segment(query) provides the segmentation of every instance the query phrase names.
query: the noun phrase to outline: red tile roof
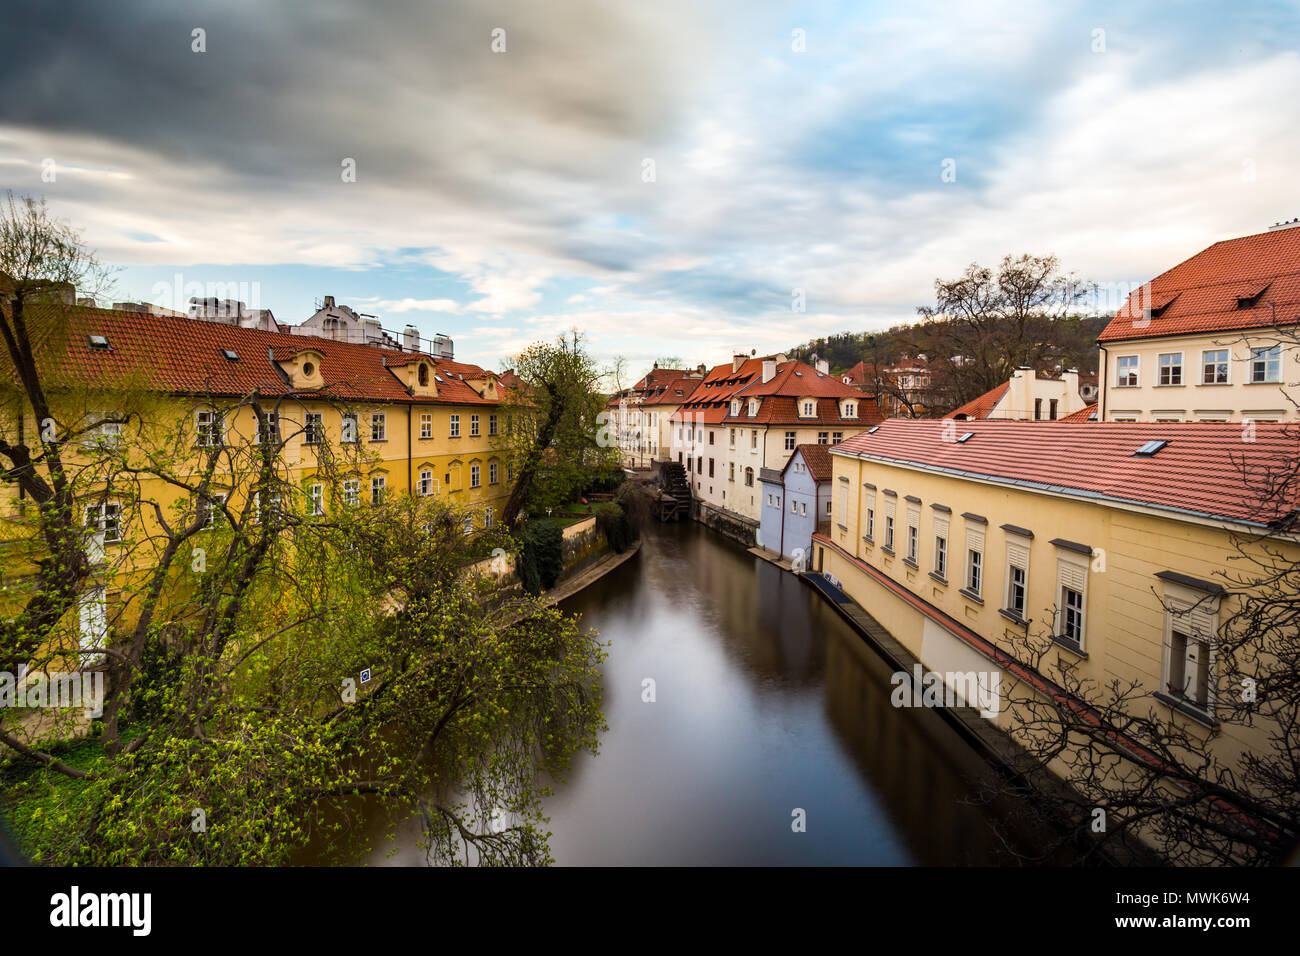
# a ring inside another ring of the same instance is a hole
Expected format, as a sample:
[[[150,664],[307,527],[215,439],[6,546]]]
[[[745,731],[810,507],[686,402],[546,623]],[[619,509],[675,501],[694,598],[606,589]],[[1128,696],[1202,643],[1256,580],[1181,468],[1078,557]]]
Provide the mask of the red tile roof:
[[[1009,382],[1000,385],[954,410],[948,414],[944,418],[956,419],[960,416],[965,419],[976,420],[986,419],[1006,393],[1009,388]]]
[[[804,443],[796,446],[795,452],[799,453],[807,465],[809,473],[816,482],[828,481],[832,478],[833,472],[832,458],[830,452],[831,446],[811,443]],[[792,452],[791,461],[796,453]]]
[[[314,337],[243,328],[208,321],[117,310],[78,307],[66,310],[67,335],[49,336],[47,347],[37,355],[43,371],[84,386],[103,388],[139,387],[173,393],[233,397],[257,391],[265,395],[312,397],[341,400],[496,405],[495,401],[483,398],[462,379],[493,375],[475,365],[427,357],[434,369],[438,397],[412,397],[392,369],[410,361],[413,355],[396,350]],[[321,352],[320,371],[326,385],[320,390],[295,390],[272,356],[281,360],[308,348]],[[87,341],[90,335],[103,335],[109,343],[109,350],[94,350]],[[48,311],[43,315],[32,314],[32,322],[55,328]],[[239,360],[226,359],[222,350],[234,351]]]
[[[731,415],[729,404],[724,408],[723,422],[742,424],[833,424],[865,427],[882,420],[873,397],[866,396],[858,389],[844,383],[834,376],[818,372],[814,367],[798,361],[790,361],[777,366],[773,378],[764,384],[760,375],[732,394],[732,399],[742,399],[741,414]],[[818,398],[816,417],[805,417],[798,414],[798,400],[805,397]],[[839,410],[839,401],[846,398],[854,400],[858,408],[858,416],[851,418],[841,417]],[[750,397],[760,398],[760,405],[756,415],[749,416],[747,402]]]
[[[721,364],[708,371],[703,380],[697,384],[688,401],[670,416],[670,421],[703,424],[719,424],[727,413],[731,396],[761,373],[762,358],[747,358],[735,371],[731,362]]]
[[[1300,430],[1295,425],[1254,423],[1253,442],[1244,441],[1241,423],[1093,423],[974,421],[962,426],[974,436],[964,443],[952,440],[952,423],[938,420],[888,419],[872,432],[863,432],[834,447],[832,454],[914,465],[963,477],[1006,483],[1086,498],[1145,505],[1159,509],[1259,525],[1267,524],[1295,511],[1300,502],[1293,483],[1284,501],[1268,500],[1261,472],[1294,465],[1300,453]],[[1168,440],[1168,445],[1149,458],[1133,454],[1145,441]]]
[[[1266,327],[1274,323],[1274,305],[1278,325],[1292,325],[1300,321],[1300,226],[1218,242],[1151,280],[1149,297],[1137,289],[1098,337],[1099,342]],[[1257,305],[1239,309],[1238,297],[1262,294]],[[1143,310],[1147,305],[1159,313],[1148,316]]]
[[[1098,404],[1094,403],[1086,406],[1075,412],[1058,419],[1059,422],[1064,422],[1068,423],[1077,422],[1081,422],[1085,423],[1093,419],[1089,416],[1096,416],[1098,409]]]

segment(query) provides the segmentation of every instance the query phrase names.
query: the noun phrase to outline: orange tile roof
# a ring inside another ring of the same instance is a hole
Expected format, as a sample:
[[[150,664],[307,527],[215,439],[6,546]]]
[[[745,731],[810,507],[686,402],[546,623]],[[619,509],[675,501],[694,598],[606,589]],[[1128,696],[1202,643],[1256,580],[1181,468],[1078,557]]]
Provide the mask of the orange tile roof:
[[[1300,321],[1300,226],[1218,242],[1151,280],[1149,298],[1137,289],[1098,337],[1099,342],[1257,328],[1273,325],[1293,325]],[[1239,308],[1238,297],[1261,296],[1257,305]],[[1149,316],[1143,309],[1148,306],[1155,312]]]
[[[1090,417],[1096,415],[1098,410],[1098,404],[1094,403],[1086,406],[1075,412],[1058,419],[1059,422],[1087,422],[1093,419]]]
[[[719,424],[726,415],[731,396],[755,377],[761,374],[762,358],[749,358],[733,371],[733,362],[720,364],[709,370],[685,403],[671,415],[669,421],[708,424]]]
[[[483,398],[462,379],[492,375],[477,366],[427,356],[434,369],[438,397],[412,397],[391,369],[412,360],[411,353],[330,339],[245,328],[202,320],[105,309],[78,307],[66,309],[67,337],[59,336],[57,350],[46,349],[37,357],[43,371],[84,386],[103,388],[140,387],[172,393],[234,397],[257,391],[265,395],[312,397],[340,400],[495,405],[495,401]],[[309,348],[321,352],[320,371],[326,385],[318,390],[295,390],[276,362]],[[92,335],[103,335],[109,342],[109,350],[92,350],[87,339]],[[53,328],[48,310],[42,319],[38,306],[32,320]],[[223,349],[237,354],[237,362],[224,357]]]
[[[1285,423],[1255,423],[1252,443],[1243,441],[1241,423],[1084,423],[996,421],[970,421],[960,431],[974,434],[966,443],[952,440],[950,423],[939,420],[888,419],[872,432],[863,432],[834,447],[832,453],[913,465],[961,477],[989,480],[1088,499],[1137,504],[1173,512],[1260,525],[1273,523],[1296,511],[1300,494],[1293,485],[1284,496],[1270,497],[1261,473],[1293,465],[1300,454],[1300,429]],[[1150,458],[1134,454],[1145,442],[1160,439],[1169,444]]]
[[[812,443],[804,443],[796,446],[795,452],[799,453],[807,465],[810,474],[816,482],[829,481],[833,473],[832,457],[830,452],[831,446]],[[791,459],[795,456],[792,452]]]
[[[944,416],[944,418],[954,419],[960,416],[970,420],[986,419],[1006,393],[1010,383],[1006,382],[963,405]]]

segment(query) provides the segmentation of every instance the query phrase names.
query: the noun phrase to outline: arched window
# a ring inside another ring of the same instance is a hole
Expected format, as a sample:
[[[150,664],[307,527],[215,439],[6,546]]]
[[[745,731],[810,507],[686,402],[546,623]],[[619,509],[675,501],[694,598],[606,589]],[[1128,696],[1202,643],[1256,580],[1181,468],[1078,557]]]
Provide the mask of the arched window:
[[[337,339],[345,339],[345,327],[342,321],[338,317],[326,316],[322,322],[322,329],[326,337]]]
[[[744,482],[746,486],[752,487],[754,483],[754,469],[751,467],[746,467],[745,472],[745,480]]]
[[[429,377],[428,366],[422,363],[418,366],[418,382],[420,386],[427,386],[429,383]]]

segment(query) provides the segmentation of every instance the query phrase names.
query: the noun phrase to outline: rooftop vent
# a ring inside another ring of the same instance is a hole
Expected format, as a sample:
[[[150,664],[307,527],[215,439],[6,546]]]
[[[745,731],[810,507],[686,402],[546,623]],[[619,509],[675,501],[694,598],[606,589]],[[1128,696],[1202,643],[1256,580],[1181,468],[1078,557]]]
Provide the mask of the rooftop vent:
[[[1150,457],[1155,455],[1168,444],[1168,440],[1151,440],[1146,442],[1137,449],[1135,453],[1136,456]]]
[[[878,425],[870,428],[867,432],[869,434],[873,434],[878,431],[880,426]]]
[[[220,349],[221,353],[228,361],[235,362],[239,362],[240,360],[238,353],[230,349]]]
[[[90,349],[98,351],[107,351],[111,349],[107,338],[102,335],[88,335],[87,339]]]
[[[975,433],[971,432],[966,432],[956,439],[957,443],[964,443],[973,438]]]
[[[1291,228],[1300,227],[1300,218],[1295,218],[1294,220],[1279,222],[1269,227],[1268,231],[1274,231]]]

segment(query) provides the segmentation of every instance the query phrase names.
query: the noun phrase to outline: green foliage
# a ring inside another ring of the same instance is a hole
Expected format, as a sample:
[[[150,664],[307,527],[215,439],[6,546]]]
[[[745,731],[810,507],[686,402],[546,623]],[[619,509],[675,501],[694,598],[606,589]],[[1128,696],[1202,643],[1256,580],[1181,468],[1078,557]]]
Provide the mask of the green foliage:
[[[596,527],[603,532],[612,550],[620,554],[626,551],[633,539],[633,535],[626,511],[618,503],[605,503],[595,507]]]
[[[555,521],[543,519],[532,519],[526,526],[522,536],[522,549],[520,555],[520,579],[526,593],[536,595],[555,586],[563,570],[563,532],[561,524]]]

